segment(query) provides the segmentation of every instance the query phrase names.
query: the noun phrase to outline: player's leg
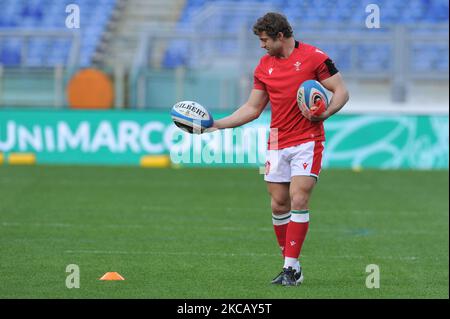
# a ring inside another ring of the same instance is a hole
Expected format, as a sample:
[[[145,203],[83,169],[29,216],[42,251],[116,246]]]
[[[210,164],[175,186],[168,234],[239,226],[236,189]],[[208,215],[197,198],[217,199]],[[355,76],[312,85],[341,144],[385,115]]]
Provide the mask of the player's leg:
[[[302,270],[299,261],[300,254],[309,228],[309,202],[321,168],[323,147],[323,142],[310,142],[298,146],[292,150],[291,170],[292,174],[290,186],[291,212],[291,218],[286,231],[285,261],[284,269],[292,269],[291,275],[291,280],[287,280],[282,284],[291,285],[295,285],[302,282],[303,278]],[[297,278],[293,275],[298,274]]]
[[[264,178],[267,183],[269,193],[271,197],[272,219],[276,236],[279,246],[283,254],[285,243],[285,237],[287,224],[289,223],[290,217],[290,206],[289,185],[291,177],[291,173],[290,164],[285,155],[283,150],[269,150],[266,157],[267,161],[266,160],[265,174]]]
[[[290,165],[285,156],[283,156],[283,150],[268,150],[265,174],[264,178],[267,183],[268,191],[271,197],[272,219],[274,229],[278,244],[281,250],[283,259],[287,226],[290,220],[290,206],[289,185],[291,177]],[[283,271],[272,280],[272,284],[281,284],[281,282]]]
[[[290,220],[291,202],[289,190],[289,183],[281,183],[267,182],[268,191],[270,195],[271,200],[272,220],[275,233],[283,258],[284,258],[284,252],[286,233],[287,226]]]
[[[309,226],[309,201],[315,185],[316,183],[316,178],[309,176],[293,176],[291,182],[290,188],[291,208],[291,219],[287,229],[286,237],[285,260],[285,267],[294,266],[297,264]]]
[[[291,180],[290,189],[291,211],[291,217],[286,229],[285,248],[284,253],[284,265],[283,267],[284,273],[281,279],[281,283],[286,286],[294,286],[303,283],[303,273],[299,258],[300,254],[309,226],[309,217],[308,202],[316,181],[314,177],[306,176],[293,176]]]
[[[267,182],[268,191],[270,195],[271,199],[272,219],[274,231],[277,239],[278,244],[280,248],[283,260],[284,260],[284,250],[285,246],[286,236],[287,227],[289,223],[291,214],[290,211],[290,206],[289,183],[281,183]],[[273,278],[271,282],[273,284],[282,284],[283,272],[282,270],[278,275]]]

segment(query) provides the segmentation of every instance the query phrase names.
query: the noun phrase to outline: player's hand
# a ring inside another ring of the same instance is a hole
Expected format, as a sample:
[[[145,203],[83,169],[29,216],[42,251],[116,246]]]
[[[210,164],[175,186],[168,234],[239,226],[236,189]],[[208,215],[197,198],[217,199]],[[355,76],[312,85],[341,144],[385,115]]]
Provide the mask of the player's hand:
[[[310,112],[310,120],[314,122],[321,121],[322,121],[328,118],[329,115],[328,115],[325,103],[323,100],[319,100],[311,107]]]
[[[325,103],[322,99],[318,99],[311,108],[310,111],[311,115],[314,116],[319,116],[326,111],[326,107]]]
[[[216,125],[215,121],[212,126],[204,130],[203,129],[203,133],[210,133],[215,131],[219,129]]]

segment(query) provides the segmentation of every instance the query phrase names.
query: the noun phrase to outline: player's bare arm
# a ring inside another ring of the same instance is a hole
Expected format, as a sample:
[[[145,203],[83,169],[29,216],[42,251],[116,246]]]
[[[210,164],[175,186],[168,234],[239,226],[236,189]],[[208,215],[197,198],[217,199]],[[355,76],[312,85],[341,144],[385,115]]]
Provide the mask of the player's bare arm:
[[[344,81],[340,73],[336,73],[336,74],[320,82],[327,89],[333,93],[332,98],[326,111],[321,114],[317,116],[310,115],[310,121],[321,121],[325,120],[329,117],[338,112],[346,104],[349,99],[349,93],[347,89]]]
[[[267,92],[262,90],[253,89],[246,103],[244,104],[233,113],[229,116],[214,122],[213,129],[219,129],[232,128],[240,126],[252,121],[260,116],[260,115],[269,101],[269,98]]]

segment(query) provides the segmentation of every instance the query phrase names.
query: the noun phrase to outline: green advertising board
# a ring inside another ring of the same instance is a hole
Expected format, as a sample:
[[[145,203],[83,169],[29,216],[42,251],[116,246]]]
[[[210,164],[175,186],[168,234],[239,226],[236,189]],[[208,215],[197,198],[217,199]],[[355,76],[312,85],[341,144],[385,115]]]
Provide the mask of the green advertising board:
[[[183,165],[260,166],[264,164],[270,118],[270,113],[263,113],[260,118],[242,128],[226,130],[200,135],[191,135],[182,132],[172,123],[169,112],[155,111],[92,111],[64,110],[34,110],[2,109],[0,113],[0,152],[5,156],[12,152],[35,153],[38,164],[90,164],[113,165],[139,165],[142,156],[166,154],[171,156],[172,162]],[[354,115],[338,114],[325,121],[326,139],[323,167],[353,168],[357,167],[391,169],[448,169],[449,153],[449,125],[448,116],[382,115]],[[215,118],[221,118],[227,114],[214,114]]]

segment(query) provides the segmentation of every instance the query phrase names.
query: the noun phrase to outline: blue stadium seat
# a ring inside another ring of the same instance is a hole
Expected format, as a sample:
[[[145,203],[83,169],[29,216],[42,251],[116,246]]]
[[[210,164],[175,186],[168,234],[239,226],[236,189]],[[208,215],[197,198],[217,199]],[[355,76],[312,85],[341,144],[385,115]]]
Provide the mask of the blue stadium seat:
[[[0,51],[0,63],[11,66],[15,66],[20,65],[21,61],[21,54],[20,50],[16,50],[8,48],[2,48]]]

